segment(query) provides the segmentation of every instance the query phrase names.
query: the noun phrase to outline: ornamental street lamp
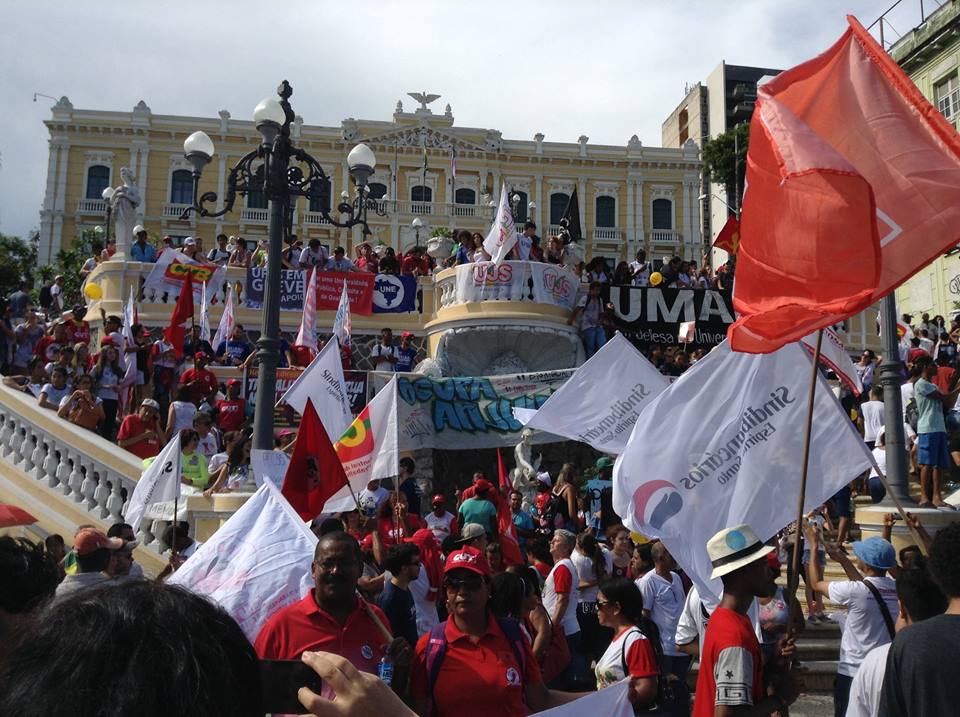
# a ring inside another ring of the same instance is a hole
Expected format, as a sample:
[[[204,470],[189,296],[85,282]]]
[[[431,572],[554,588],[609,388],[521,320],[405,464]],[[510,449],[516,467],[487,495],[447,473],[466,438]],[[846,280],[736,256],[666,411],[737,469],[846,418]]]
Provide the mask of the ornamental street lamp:
[[[105,244],[109,243],[111,227],[112,209],[112,200],[115,190],[113,187],[107,186],[102,192],[102,197],[105,202]]]
[[[386,216],[385,209],[367,197],[367,183],[376,166],[376,156],[365,144],[358,144],[348,153],[347,164],[351,177],[358,189],[351,203],[348,192],[343,192],[335,212],[331,213],[331,181],[317,160],[292,144],[289,128],[295,117],[289,101],[293,89],[285,79],[276,90],[280,100],[268,96],[254,108],[254,123],[262,138],[261,143],[238,161],[228,174],[226,195],[222,211],[212,211],[205,206],[217,202],[217,193],[207,192],[198,197],[199,181],[203,170],[213,157],[215,149],[210,137],[202,131],[193,132],[184,142],[184,155],[193,167],[193,205],[183,212],[180,219],[185,219],[191,211],[202,217],[219,217],[232,210],[238,194],[246,197],[252,192],[263,192],[269,201],[269,236],[261,333],[257,343],[257,358],[259,362],[258,386],[255,404],[253,448],[268,450],[273,448],[273,414],[276,384],[276,370],[279,359],[279,292],[281,284],[281,251],[284,238],[288,237],[297,198],[304,197],[314,202],[323,218],[335,227],[346,228],[362,225],[367,234],[367,210],[372,209],[378,216]]]
[[[419,216],[412,219],[411,226],[415,232],[415,246],[418,247],[420,246],[419,237],[421,228],[423,227],[423,223]]]

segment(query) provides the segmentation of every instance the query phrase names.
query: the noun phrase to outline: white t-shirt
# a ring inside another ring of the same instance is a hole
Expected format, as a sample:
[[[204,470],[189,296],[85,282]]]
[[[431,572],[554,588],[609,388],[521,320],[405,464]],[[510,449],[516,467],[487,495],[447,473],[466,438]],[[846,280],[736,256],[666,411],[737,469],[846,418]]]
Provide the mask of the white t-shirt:
[[[879,700],[884,677],[887,658],[891,643],[876,647],[870,651],[863,660],[851,684],[846,717],[878,717],[879,707]]]
[[[914,384],[908,381],[900,386],[902,409],[904,416],[904,421],[906,421],[906,407],[909,402],[914,396]]]
[[[867,654],[874,648],[890,642],[890,636],[880,608],[870,590],[861,581],[837,581],[829,583],[829,597],[832,602],[848,607],[847,616],[842,628],[838,674],[853,677]],[[866,577],[878,590],[889,610],[892,620],[895,622],[899,614],[899,609],[894,579],[887,577]]]
[[[881,470],[885,476],[886,474],[886,452],[884,447],[877,447],[872,450],[872,454],[877,465]],[[870,474],[871,478],[879,476],[875,468],[871,467]]]
[[[884,426],[884,402],[873,400],[862,403],[861,410],[863,416],[864,430],[864,441],[875,441],[879,432]]]
[[[648,640],[638,628],[633,627],[622,630],[621,634],[613,639],[595,666],[595,674],[597,678],[597,686],[598,690],[618,682],[627,676],[624,672],[624,663],[630,665],[630,656],[631,650],[636,643],[641,642],[636,649],[642,649],[642,642]]]
[[[428,600],[429,580],[426,568],[421,568],[417,579],[408,584],[408,588],[413,598],[416,611],[416,620],[418,636],[422,636],[430,631],[434,625],[439,624],[439,619],[436,602]]]
[[[634,260],[629,265],[633,273],[633,285],[640,287],[645,287],[649,285],[649,278],[651,271],[651,266],[650,262],[641,262]]]
[[[685,645],[698,638],[699,646],[698,654],[702,654],[703,643],[706,629],[710,615],[719,603],[717,599],[712,597],[707,600],[701,600],[697,586],[693,585],[686,598],[682,612],[677,625],[675,641],[679,645]],[[747,614],[754,626],[758,641],[762,641],[761,629],[759,623],[759,605],[755,599],[751,604]]]
[[[208,471],[210,471],[209,459],[218,453],[218,441],[216,435],[211,431],[205,437],[201,437],[199,443],[197,450],[208,459]]]
[[[314,252],[310,247],[305,247],[302,251],[299,258],[299,262],[302,269],[307,269],[316,266],[323,268],[325,267],[328,257],[326,250],[321,244],[318,251]]]
[[[170,431],[170,435],[174,436],[182,430],[188,428],[192,429],[193,419],[197,412],[197,406],[191,402],[185,401],[175,401],[170,404],[174,411],[174,424]]]
[[[380,505],[389,498],[390,492],[381,486],[377,486],[379,487],[374,491],[365,488],[359,493],[358,500],[361,505],[364,505],[365,498],[368,500],[372,499],[374,502],[377,509],[379,509]]]
[[[451,534],[451,527],[454,517],[449,511],[445,511],[443,515],[438,517],[431,511],[422,518],[426,524],[427,528],[431,530],[439,543],[440,543]]]
[[[576,568],[581,581],[588,582],[597,582],[592,560],[575,549],[571,556],[571,560],[574,564]],[[591,603],[596,602],[599,588],[599,584],[592,587],[579,589],[579,603]],[[611,553],[605,549],[602,549],[604,557],[606,572],[605,577],[608,578],[612,575],[613,565],[613,558]]]
[[[394,371],[394,364],[387,360],[389,358],[398,358],[397,348],[393,346],[385,346],[379,342],[372,347],[370,353],[370,357],[374,362],[374,370],[383,371]]]
[[[676,647],[676,633],[679,620],[684,607],[685,597],[681,580],[675,572],[671,572],[671,582],[661,577],[654,571],[650,571],[637,581],[643,600],[643,608],[650,611],[650,617],[659,629],[664,654],[670,656],[679,656],[683,654]]]
[[[557,562],[551,570],[545,582],[543,591],[542,600],[544,607],[552,618],[555,613],[558,600],[558,595],[555,590],[555,574],[562,565],[569,571],[572,581],[567,608],[560,621],[566,635],[570,636],[578,633],[580,629],[576,614],[576,606],[579,600],[579,576],[576,565],[568,558]]]
[[[919,338],[920,344],[920,348],[925,351],[928,355],[932,355],[934,347],[935,342],[928,338],[923,338]]]

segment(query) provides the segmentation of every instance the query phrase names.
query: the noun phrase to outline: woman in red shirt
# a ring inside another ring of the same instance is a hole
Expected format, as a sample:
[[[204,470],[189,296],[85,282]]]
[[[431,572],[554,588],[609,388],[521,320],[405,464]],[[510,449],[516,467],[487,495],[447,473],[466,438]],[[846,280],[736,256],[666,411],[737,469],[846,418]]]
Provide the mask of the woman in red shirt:
[[[383,547],[387,548],[398,543],[402,540],[412,537],[417,530],[426,527],[422,520],[418,515],[408,512],[408,501],[405,493],[395,491],[390,494],[390,498],[381,505],[378,521],[377,528]]]

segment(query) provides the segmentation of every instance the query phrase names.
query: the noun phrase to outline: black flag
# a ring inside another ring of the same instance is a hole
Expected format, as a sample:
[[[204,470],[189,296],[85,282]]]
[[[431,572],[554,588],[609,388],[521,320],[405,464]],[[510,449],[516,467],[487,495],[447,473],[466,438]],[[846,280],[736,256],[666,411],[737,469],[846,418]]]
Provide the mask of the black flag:
[[[579,204],[576,186],[571,195],[564,214],[559,223],[562,228],[560,234],[564,244],[574,241],[579,241],[582,237],[582,233],[579,214]]]

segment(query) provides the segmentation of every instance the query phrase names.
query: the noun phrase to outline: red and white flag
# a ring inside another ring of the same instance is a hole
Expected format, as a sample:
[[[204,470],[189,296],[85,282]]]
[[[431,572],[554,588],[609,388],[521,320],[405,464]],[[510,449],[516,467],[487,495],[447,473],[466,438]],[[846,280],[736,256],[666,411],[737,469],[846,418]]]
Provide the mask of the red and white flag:
[[[859,396],[864,389],[859,375],[850,356],[844,347],[839,335],[831,328],[825,328],[821,345],[820,363],[825,365],[837,375],[838,379],[846,385],[854,394]],[[815,354],[817,337],[815,332],[801,339],[800,343],[811,355]]]
[[[194,310],[194,304],[192,274],[187,271],[185,279],[171,317],[169,325],[164,330],[164,336],[167,342],[172,344],[178,356],[183,354],[183,350],[186,331],[183,324],[188,321],[192,321]]]
[[[303,313],[300,328],[294,344],[298,346],[305,346],[315,350],[317,345],[316,330],[317,290],[317,270],[315,266],[310,272],[306,290]]]
[[[960,242],[960,136],[856,20],[849,16],[850,27],[828,51],[780,75],[759,88],[751,129],[733,306],[740,316],[727,332],[733,349],[763,354],[855,314],[884,296],[941,253]]]
[[[341,294],[334,322],[333,333],[338,340],[341,346],[350,347],[351,345],[352,324],[349,299],[346,280],[344,280],[343,288]]]
[[[513,217],[508,198],[505,182],[501,189],[499,204],[489,232],[483,243],[483,248],[490,256],[495,265],[499,266],[505,259],[517,241],[517,237]]]

